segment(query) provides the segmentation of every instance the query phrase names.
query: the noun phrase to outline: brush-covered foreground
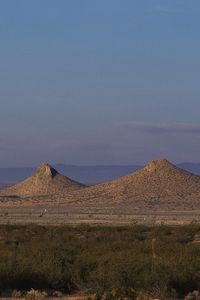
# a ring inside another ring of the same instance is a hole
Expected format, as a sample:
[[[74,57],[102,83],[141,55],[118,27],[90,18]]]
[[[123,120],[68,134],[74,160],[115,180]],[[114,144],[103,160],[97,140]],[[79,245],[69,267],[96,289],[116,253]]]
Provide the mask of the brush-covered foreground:
[[[145,226],[141,225],[121,227],[100,227],[82,225],[77,227],[62,226],[56,227],[30,225],[26,226],[12,225],[0,225],[0,289],[3,294],[6,289],[22,291],[26,291],[32,288],[50,293],[57,291],[65,293],[74,293],[80,291],[84,291],[89,294],[97,293],[96,298],[100,299],[102,294],[106,292],[103,299],[121,299],[125,298],[136,299],[145,299],[144,295],[165,299],[183,298],[189,293],[194,291],[194,299],[198,299],[198,290],[200,290],[200,226],[196,225],[178,226]]]

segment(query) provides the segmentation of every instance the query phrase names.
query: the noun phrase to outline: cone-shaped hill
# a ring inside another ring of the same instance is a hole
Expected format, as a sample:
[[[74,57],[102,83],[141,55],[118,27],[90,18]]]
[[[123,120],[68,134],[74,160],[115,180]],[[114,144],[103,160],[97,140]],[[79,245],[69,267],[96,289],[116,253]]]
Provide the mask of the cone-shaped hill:
[[[84,202],[85,204],[94,205],[129,205],[136,208],[172,208],[181,206],[182,208],[187,207],[193,208],[197,204],[200,208],[200,176],[194,175],[175,166],[165,159],[158,160],[149,162],[146,167],[119,179],[94,186],[73,193],[73,198],[77,204]],[[66,200],[69,199],[66,195]]]
[[[56,195],[73,191],[84,187],[85,186],[71,179],[60,174],[53,168],[49,164],[41,163],[33,174],[33,175],[21,182],[17,184],[7,188],[0,190],[0,196],[9,196],[30,197],[41,196]]]

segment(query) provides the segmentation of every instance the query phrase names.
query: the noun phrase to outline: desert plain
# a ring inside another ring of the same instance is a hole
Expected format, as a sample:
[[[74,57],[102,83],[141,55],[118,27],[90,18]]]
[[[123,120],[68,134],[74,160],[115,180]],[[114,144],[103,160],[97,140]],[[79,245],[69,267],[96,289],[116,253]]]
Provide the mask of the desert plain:
[[[80,224],[126,225],[131,224],[195,224],[200,222],[200,176],[191,173],[177,167],[165,159],[150,161],[145,167],[120,178],[91,186],[87,186],[58,173],[53,167],[46,163],[40,164],[32,176],[15,185],[0,189],[0,224],[25,224],[29,223],[59,225],[60,224],[69,224],[73,225]]]

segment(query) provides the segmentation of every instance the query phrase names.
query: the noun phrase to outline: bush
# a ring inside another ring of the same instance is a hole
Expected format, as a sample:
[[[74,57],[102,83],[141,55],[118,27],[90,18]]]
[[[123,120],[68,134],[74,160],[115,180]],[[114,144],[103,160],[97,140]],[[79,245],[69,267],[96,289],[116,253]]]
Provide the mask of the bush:
[[[32,289],[26,293],[25,298],[25,299],[32,300],[39,299],[43,299],[47,297],[48,295],[47,293],[43,291],[40,291]]]
[[[163,299],[175,297],[174,295],[184,296],[200,288],[200,244],[194,242],[194,237],[200,235],[200,227],[196,225],[177,227],[162,226],[152,227],[138,225],[123,227],[94,227],[86,226],[70,227],[66,226],[56,227],[36,226],[32,225],[26,226],[16,226],[6,225],[0,227],[0,287],[1,291],[8,289],[19,291],[24,290],[29,291],[26,297],[43,297],[40,291],[59,291],[63,293],[70,293],[82,290],[97,294],[96,298],[104,296],[110,299],[130,296],[130,291],[134,292],[135,297],[145,297],[149,295]]]

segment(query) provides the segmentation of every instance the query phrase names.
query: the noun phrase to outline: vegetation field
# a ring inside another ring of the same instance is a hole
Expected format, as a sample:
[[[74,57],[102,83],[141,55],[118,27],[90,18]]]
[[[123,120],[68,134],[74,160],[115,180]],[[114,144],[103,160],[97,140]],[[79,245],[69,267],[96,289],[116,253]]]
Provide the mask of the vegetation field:
[[[26,291],[32,288],[50,293],[57,291],[69,294],[81,291],[90,294],[99,294],[95,297],[100,299],[102,294],[106,293],[106,297],[120,299],[124,297],[135,299],[141,295],[148,295],[164,299],[174,299],[183,297],[191,292],[200,290],[200,225],[174,226],[150,226],[138,225],[114,227],[91,226],[85,225],[73,227],[66,226],[8,225],[0,225],[0,290],[2,294],[8,289],[12,291]]]

